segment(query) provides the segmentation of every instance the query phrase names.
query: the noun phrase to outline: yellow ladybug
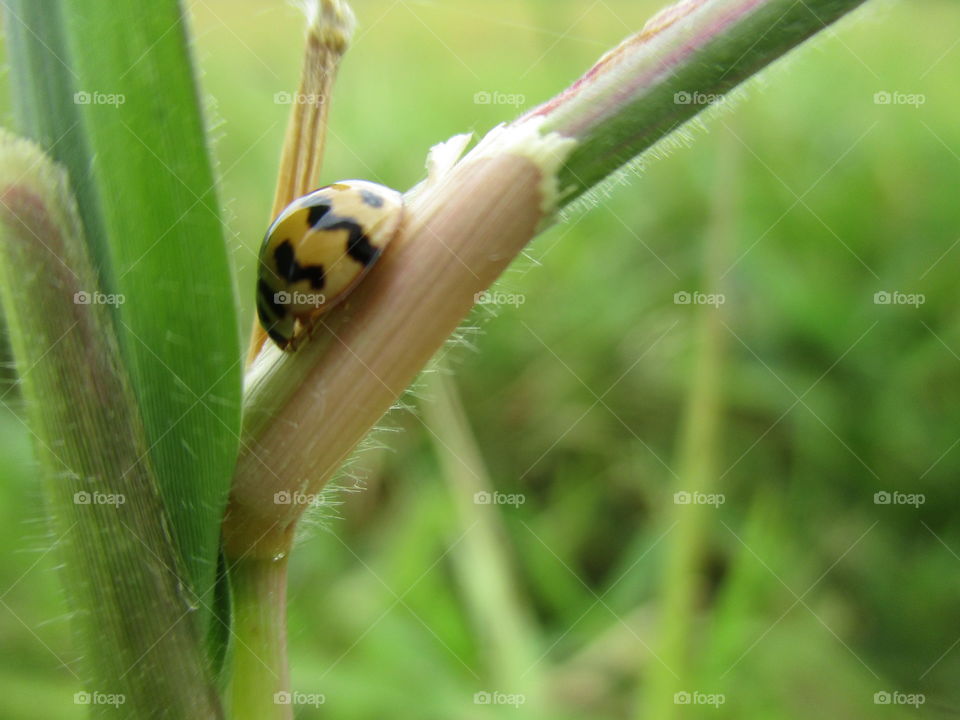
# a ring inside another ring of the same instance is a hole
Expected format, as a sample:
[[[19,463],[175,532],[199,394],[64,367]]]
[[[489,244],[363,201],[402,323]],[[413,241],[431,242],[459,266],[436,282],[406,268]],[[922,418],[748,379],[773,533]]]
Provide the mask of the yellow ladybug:
[[[296,341],[309,331],[315,319],[341,301],[369,270],[400,227],[403,210],[403,197],[396,191],[372,182],[352,180],[323,187],[296,200],[284,209],[268,229],[260,251],[257,291],[257,310],[260,323],[267,334],[282,350],[296,349]]]

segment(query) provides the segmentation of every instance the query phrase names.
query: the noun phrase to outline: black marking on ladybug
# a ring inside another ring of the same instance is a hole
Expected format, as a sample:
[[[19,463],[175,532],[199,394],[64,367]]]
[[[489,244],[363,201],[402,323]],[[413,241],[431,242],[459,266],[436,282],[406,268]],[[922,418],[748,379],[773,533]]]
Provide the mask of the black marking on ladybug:
[[[315,265],[303,267],[298,266],[299,276],[297,279],[308,279],[312,288],[316,290],[322,290],[325,284],[325,273],[322,265]]]
[[[383,206],[384,202],[383,198],[374,192],[367,190],[361,190],[361,200],[367,205],[374,208],[380,208]]]
[[[261,279],[258,283],[258,299],[257,306],[258,314],[262,320],[267,314],[272,316],[268,321],[274,319],[281,319],[285,317],[287,313],[287,308],[283,305],[276,303],[276,291]]]
[[[264,303],[258,300],[257,305],[257,311],[258,317],[263,327],[270,327],[273,322],[273,318],[270,317]]]
[[[285,240],[274,249],[274,259],[277,270],[281,278],[288,282],[292,282],[297,269],[297,265],[295,261],[295,254],[290,240]]]
[[[360,225],[354,221],[345,219],[329,225],[326,229],[333,230],[347,230],[348,236],[346,249],[348,255],[356,261],[366,267],[373,263],[380,256],[380,249],[373,246]]]
[[[325,284],[325,273],[322,265],[302,266],[296,262],[294,250],[289,240],[285,240],[274,250],[274,258],[276,266],[281,278],[291,283],[301,280],[308,280],[313,289],[322,290]]]
[[[371,264],[380,256],[380,249],[372,246],[367,236],[361,232],[356,236],[351,235],[347,250],[349,256],[366,266]]]
[[[275,324],[266,327],[266,331],[269,336],[276,344],[282,348],[286,348],[290,341],[291,340],[275,329]]]
[[[312,228],[316,226],[330,210],[330,205],[326,204],[317,204],[309,207],[307,222],[308,226]]]

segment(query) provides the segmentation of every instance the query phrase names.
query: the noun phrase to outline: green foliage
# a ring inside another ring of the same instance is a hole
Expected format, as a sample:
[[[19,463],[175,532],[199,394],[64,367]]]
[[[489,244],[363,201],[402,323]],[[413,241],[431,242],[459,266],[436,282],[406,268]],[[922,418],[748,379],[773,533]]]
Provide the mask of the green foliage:
[[[111,306],[116,332],[144,423],[150,460],[158,477],[173,530],[205,628],[210,622],[221,520],[238,443],[241,356],[233,290],[218,205],[181,6],[175,0],[126,2],[11,0],[6,13],[17,126],[51,151],[69,170],[103,292],[123,299]]]
[[[873,692],[918,689],[947,711],[956,707],[957,558],[960,548],[954,486],[960,467],[958,451],[960,330],[954,316],[957,203],[956,54],[956,5],[886,6],[830,33],[767,77],[766,88],[715,121],[693,148],[653,164],[593,210],[554,229],[530,248],[540,267],[522,259],[500,285],[526,297],[523,306],[477,311],[485,332],[471,341],[481,352],[452,351],[464,404],[492,481],[503,493],[526,493],[524,506],[498,508],[525,609],[535,618],[542,658],[537,668],[556,704],[550,720],[635,718],[653,659],[642,645],[654,638],[672,532],[667,532],[679,426],[696,350],[692,308],[673,304],[673,292],[703,288],[702,236],[710,230],[714,145],[720,137],[739,148],[735,257],[725,278],[727,346],[717,489],[728,497],[721,511],[705,513],[700,564],[709,583],[699,602],[692,666],[684,687],[727,693],[723,709],[692,708],[689,717],[800,720],[826,714],[858,720],[899,714],[872,704]],[[388,436],[395,453],[365,453],[369,490],[342,497],[341,516],[303,542],[291,560],[291,645],[294,689],[327,695],[324,707],[298,707],[301,718],[517,717],[512,707],[477,708],[472,693],[492,687],[483,628],[475,627],[448,551],[471,526],[458,520],[432,438],[417,419],[397,414],[405,433]],[[588,8],[575,0],[436,3],[372,0],[361,8],[361,28],[338,84],[325,180],[361,176],[406,188],[417,180],[427,146],[468,126],[483,130],[514,115],[513,106],[472,104],[473,93],[494,90],[525,95],[527,107],[552,95],[663,4],[611,1]],[[245,318],[251,315],[255,247],[267,222],[277,153],[288,108],[271,100],[296,82],[300,20],[297,13],[251,0],[208,0],[194,5],[201,68],[227,130],[217,148],[233,223]],[[67,646],[63,623],[40,624],[58,611],[48,573],[54,555],[13,553],[0,567],[2,598],[0,637],[11,652],[0,661],[0,715],[18,720],[82,715],[70,700],[77,681],[50,661]],[[13,413],[0,416],[0,539],[5,547],[50,548],[20,517],[35,502],[26,431]],[[928,494],[921,509],[874,506],[873,492],[899,488]],[[920,309],[873,305],[874,292],[898,288],[927,294]],[[874,93],[895,90],[925,94],[923,107],[876,105]]]
[[[0,293],[14,356],[19,364],[22,391],[50,518],[49,526],[63,564],[63,581],[84,656],[81,670],[71,673],[80,683],[94,717],[219,718],[218,701],[212,690],[202,630],[185,595],[181,563],[171,537],[156,477],[147,458],[146,439],[106,305],[85,298],[99,292],[66,174],[31,143],[2,132],[0,142]]]

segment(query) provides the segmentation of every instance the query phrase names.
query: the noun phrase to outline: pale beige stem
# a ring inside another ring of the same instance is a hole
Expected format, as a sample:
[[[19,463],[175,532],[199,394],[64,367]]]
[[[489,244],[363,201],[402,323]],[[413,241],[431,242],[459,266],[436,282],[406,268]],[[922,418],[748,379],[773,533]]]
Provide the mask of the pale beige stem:
[[[238,463],[224,534],[228,556],[237,557],[247,553],[269,558],[286,551],[294,525],[310,495],[320,489],[370,429],[392,405],[469,312],[477,295],[493,282],[534,235],[551,201],[553,169],[520,154],[484,154],[475,152],[442,178],[410,196],[403,227],[374,269],[346,302],[328,314],[312,340],[294,355],[267,346],[248,373],[244,446]],[[277,493],[307,493],[302,499]]]

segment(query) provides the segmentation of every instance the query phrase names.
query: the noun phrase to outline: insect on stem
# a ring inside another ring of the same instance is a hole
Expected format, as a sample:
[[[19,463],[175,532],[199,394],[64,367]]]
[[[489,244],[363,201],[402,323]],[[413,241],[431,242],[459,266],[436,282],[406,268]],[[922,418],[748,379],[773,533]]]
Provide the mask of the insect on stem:
[[[354,29],[354,16],[348,4],[342,0],[309,0],[304,6],[308,21],[307,34],[300,80],[296,94],[282,93],[276,97],[289,101],[291,108],[279,168],[271,220],[295,199],[306,194],[317,187],[325,148],[331,93],[340,61],[347,49]],[[260,351],[267,337],[260,324],[254,319],[247,361],[248,366]]]

